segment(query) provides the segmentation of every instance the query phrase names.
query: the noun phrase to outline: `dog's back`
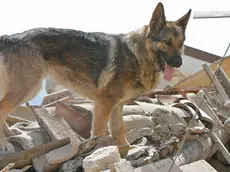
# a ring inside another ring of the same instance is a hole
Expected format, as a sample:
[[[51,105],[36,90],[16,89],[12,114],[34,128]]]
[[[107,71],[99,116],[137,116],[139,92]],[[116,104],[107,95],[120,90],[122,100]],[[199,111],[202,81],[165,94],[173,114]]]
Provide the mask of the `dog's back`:
[[[53,76],[60,83],[66,87],[72,89],[92,98],[93,93],[96,91],[98,80],[102,71],[109,62],[109,42],[112,36],[104,33],[85,33],[85,32],[67,29],[43,28],[39,28],[8,36],[2,36],[0,39],[0,50],[4,64],[3,66],[8,66],[13,69],[20,68],[21,70],[17,72],[17,78],[20,79],[23,85],[16,81],[17,89],[21,86],[25,86],[29,77],[31,81],[30,86],[31,88],[34,82],[40,87],[41,81],[47,72]],[[14,78],[16,73],[13,73],[6,69],[5,72],[9,74]],[[34,93],[28,98],[29,99],[36,93]],[[10,79],[10,76],[5,77]]]

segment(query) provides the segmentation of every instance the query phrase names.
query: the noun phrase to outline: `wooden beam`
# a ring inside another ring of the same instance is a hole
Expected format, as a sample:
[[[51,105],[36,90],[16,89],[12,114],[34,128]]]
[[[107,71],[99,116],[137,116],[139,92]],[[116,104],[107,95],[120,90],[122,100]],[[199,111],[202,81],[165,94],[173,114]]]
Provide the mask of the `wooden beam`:
[[[230,16],[230,11],[209,11],[207,12],[194,12],[193,18],[196,19],[201,19],[216,18],[229,18]]]

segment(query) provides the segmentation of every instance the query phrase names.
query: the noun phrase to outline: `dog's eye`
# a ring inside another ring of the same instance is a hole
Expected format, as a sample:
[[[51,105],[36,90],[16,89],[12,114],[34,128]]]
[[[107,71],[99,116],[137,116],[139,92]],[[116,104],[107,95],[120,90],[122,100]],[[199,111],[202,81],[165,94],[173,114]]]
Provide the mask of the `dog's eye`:
[[[183,42],[179,44],[179,48],[181,48],[183,46]]]
[[[170,44],[170,40],[166,40],[168,39],[164,40],[164,42],[167,46],[168,45]]]

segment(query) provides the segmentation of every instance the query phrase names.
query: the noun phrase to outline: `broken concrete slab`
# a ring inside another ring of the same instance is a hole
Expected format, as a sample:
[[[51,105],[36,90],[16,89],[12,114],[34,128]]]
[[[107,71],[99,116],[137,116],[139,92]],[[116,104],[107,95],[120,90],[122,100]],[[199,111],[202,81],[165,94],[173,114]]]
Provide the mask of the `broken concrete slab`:
[[[71,100],[72,100],[72,97],[66,97],[61,99],[60,99],[56,101],[52,102],[49,104],[44,105],[43,107],[50,107],[57,106],[55,105],[59,102],[66,103]]]
[[[68,97],[73,95],[73,92],[69,91],[71,90],[66,89],[53,93],[49,94],[43,98],[43,100],[41,104],[43,106],[51,103],[64,98]]]
[[[211,165],[204,160],[201,160],[188,164],[185,165],[180,167],[180,169],[184,172],[200,172],[198,171],[207,172],[217,172]]]
[[[134,172],[145,172],[149,171],[160,172],[168,172],[173,162],[170,158],[166,158],[166,159],[161,160],[157,162],[150,164],[134,169]],[[178,166],[174,165],[173,166],[171,172],[182,172],[181,170]]]
[[[155,124],[151,117],[146,116],[142,115],[127,115],[123,117],[124,124],[125,130],[125,132],[128,132],[132,130],[132,129],[136,129],[137,130],[143,128],[154,128],[155,126]]]
[[[229,165],[228,161],[226,159],[221,152],[222,151],[218,151],[214,154],[214,158],[224,165],[227,166]],[[226,149],[229,150],[230,150],[230,142],[228,141],[225,145]]]
[[[126,132],[126,137],[127,141],[131,144],[136,141],[142,138],[143,137],[148,136],[152,136],[153,132],[152,128],[142,128],[138,130],[134,129],[133,129],[127,133]]]
[[[82,139],[81,138],[77,133],[72,130],[72,129],[65,120],[61,117],[55,116],[56,115],[51,116],[46,109],[42,108],[38,109],[33,109],[33,110],[36,115],[37,116],[40,127],[44,129],[48,134],[52,140],[59,140],[63,138],[69,137],[71,141],[71,143],[55,150],[51,151],[45,155],[45,157],[49,164],[57,164],[65,161],[69,159],[78,153],[79,149],[79,145]]]
[[[60,117],[63,117],[68,124],[70,125],[73,130],[84,138],[88,138],[90,137],[91,125],[92,117],[87,115],[88,116],[83,115],[80,113],[76,111],[70,107],[60,102],[59,101],[56,105],[55,114]]]
[[[209,160],[208,162],[216,171],[213,172],[219,171],[217,172],[229,172],[230,170],[230,166],[229,165],[225,165],[223,164],[219,161],[213,158],[214,159]]]
[[[124,160],[126,159],[122,159],[118,162],[116,162],[110,165],[109,166],[110,172],[133,172],[133,168],[130,163],[131,162]]]
[[[29,149],[34,147],[33,141],[31,137],[28,135],[26,134],[28,133],[22,133],[24,134],[16,135],[12,136],[7,139],[9,142],[14,142],[18,144],[24,149]]]
[[[76,150],[76,146],[73,146],[75,145],[71,143],[69,144],[64,146],[56,149],[52,151],[51,151],[45,155],[46,160],[47,158],[48,163],[52,164],[56,164],[64,162],[73,157],[73,156],[77,154],[78,150]]]
[[[111,164],[117,162],[119,162],[121,158],[119,152],[119,148],[118,150],[117,146],[108,146],[110,147],[105,147],[98,149],[95,151],[90,155],[86,157],[83,161],[83,167],[85,171],[86,172],[97,172],[101,170],[105,170]]]
[[[77,146],[81,141],[82,140],[79,135],[72,130],[72,129],[65,120],[61,117],[55,116],[56,115],[51,116],[47,110],[43,108],[39,108],[41,109],[34,109],[34,113],[35,113],[38,119],[38,122],[41,128],[43,128],[48,134],[52,140],[57,140],[62,139],[68,137],[70,137],[71,141],[75,146],[76,144],[76,149],[78,149]]]
[[[158,105],[154,104],[154,107],[152,104],[148,103],[138,102],[136,101],[140,107],[145,113],[145,115],[150,116],[151,116],[158,119],[167,117],[168,121],[168,123],[172,124],[176,124],[176,123],[180,122],[184,124],[187,124],[184,119],[185,118],[190,118],[191,116],[188,112],[182,109],[175,107],[166,106],[162,105]],[[158,122],[156,121],[154,120],[154,122]],[[156,117],[154,116],[159,115]],[[164,117],[161,116],[164,115]]]
[[[62,164],[61,163],[51,164],[48,162],[46,157],[44,156],[46,155],[40,155],[42,156],[34,157],[32,161],[33,162],[33,166],[36,171],[37,172],[45,172],[56,171],[60,168]]]
[[[196,95],[196,96],[189,97],[189,100],[193,101],[197,106],[200,105],[202,106],[199,107],[200,109],[201,114],[205,114],[209,116],[208,117],[212,119],[212,120],[216,122],[214,124],[216,129],[224,127],[223,126],[223,125],[219,119],[216,115],[212,108],[208,105],[200,95]],[[206,118],[208,116],[203,116]]]
[[[72,99],[65,104],[68,105],[72,105],[75,104],[73,105],[88,103],[93,103],[93,101],[89,99],[85,98],[83,98],[76,96],[77,97],[73,97],[73,99]]]
[[[184,146],[179,154],[176,158],[175,163],[176,165],[180,166],[191,163],[195,161],[197,161],[201,159],[206,159],[210,157],[216,152],[218,148],[213,141],[212,138],[206,135],[201,135],[199,138],[199,139],[191,141],[186,141]],[[222,130],[217,130],[215,133],[219,138],[222,142],[224,144],[228,141],[229,137],[229,136],[224,129],[220,129]]]
[[[90,116],[92,117],[94,106],[94,104],[92,103],[86,103],[82,104],[68,104],[69,107],[80,113],[82,114],[80,115],[86,116]]]

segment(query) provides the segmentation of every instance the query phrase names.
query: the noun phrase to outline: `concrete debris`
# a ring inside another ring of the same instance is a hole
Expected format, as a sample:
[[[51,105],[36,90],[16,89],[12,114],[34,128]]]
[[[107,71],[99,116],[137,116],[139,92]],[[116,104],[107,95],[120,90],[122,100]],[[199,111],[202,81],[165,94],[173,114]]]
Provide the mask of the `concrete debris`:
[[[72,160],[70,160],[66,162],[62,165],[62,168],[58,171],[61,172],[82,172],[83,170],[83,157],[78,157]]]
[[[199,160],[201,161],[197,161],[180,167],[180,169],[184,172],[193,172],[197,171],[208,172],[217,172],[211,165],[204,160]]]
[[[0,170],[5,172],[12,171],[26,171],[47,172],[51,171],[68,172],[96,172],[100,171],[107,172],[131,172],[154,171],[168,172],[174,160],[175,162],[171,172],[176,172],[215,171],[226,172],[230,170],[230,156],[229,152],[230,148],[230,118],[229,111],[230,83],[227,76],[222,69],[218,72],[213,73],[207,65],[203,65],[203,73],[207,73],[207,76],[211,77],[215,76],[214,86],[211,90],[207,90],[206,87],[186,88],[182,90],[177,87],[169,88],[165,90],[154,90],[152,93],[144,95],[133,102],[130,102],[123,107],[123,118],[126,138],[130,144],[128,155],[122,159],[119,153],[119,149],[126,149],[127,146],[116,146],[116,140],[113,139],[108,129],[107,135],[103,137],[90,137],[91,133],[91,126],[94,105],[92,101],[79,96],[71,91],[63,89],[57,92],[53,92],[44,97],[41,106],[30,106],[27,102],[26,107],[22,106],[16,109],[6,120],[11,129],[20,130],[21,134],[8,137],[7,140],[13,145],[16,152],[11,154],[6,154],[0,151]],[[188,76],[186,83],[190,82]],[[184,141],[183,147],[180,147]]]
[[[55,114],[60,117],[63,117],[66,122],[70,125],[73,130],[84,138],[88,138],[90,137],[91,125],[91,116],[85,115],[87,116],[80,115],[82,114],[78,112],[66,105],[60,102],[59,101],[56,105]],[[76,125],[77,124],[79,125]]]
[[[145,172],[143,171],[147,172],[149,171],[160,172],[168,172],[171,166],[173,161],[169,158],[167,158],[162,160],[161,160],[157,162],[150,164],[134,169],[134,172]],[[182,172],[178,166],[174,165],[173,166],[171,172]]]
[[[116,162],[110,165],[109,166],[110,172],[133,172],[133,167],[132,167],[130,162],[125,160],[126,159],[122,159],[118,162]]]
[[[130,144],[131,142],[131,144],[140,139],[143,137],[147,136],[151,136],[153,133],[153,132],[152,128],[143,128],[138,130],[136,129],[132,129],[130,132],[126,133],[126,139],[127,139]]]
[[[145,147],[136,147],[134,148],[129,151],[127,156],[126,159],[130,161],[130,160],[134,160],[137,159],[142,155],[146,153]]]
[[[66,90],[60,90],[62,91],[55,92],[44,97],[42,102],[41,104],[42,106],[47,105],[54,102],[59,101],[59,100],[73,95],[74,94],[70,91],[65,89]]]
[[[215,159],[213,159],[209,161],[209,164],[213,167],[214,167],[215,170],[219,172],[229,172],[230,170],[230,166],[229,165],[225,165],[223,164],[219,161]]]
[[[86,157],[83,161],[83,167],[85,171],[86,172],[97,172],[101,170],[105,170],[111,164],[116,163],[114,162],[119,162],[121,158],[119,153],[119,149],[115,146],[109,146],[107,147],[106,147],[98,149],[95,151],[90,155]]]
[[[138,129],[147,128],[154,128],[155,126],[155,124],[152,118],[153,117],[142,116],[144,115],[126,115],[128,116],[124,116],[123,121],[124,121],[125,131],[126,132],[128,132],[132,130],[133,129],[140,130]]]
[[[42,108],[41,109],[35,110],[34,111],[38,119],[40,127],[47,131],[48,135],[51,139],[52,140],[59,140],[64,138],[69,137],[71,141],[71,143],[48,153],[45,157],[50,164],[60,163],[65,161],[69,159],[78,153],[79,149],[79,145],[81,141],[81,139],[79,135],[73,131],[73,130],[64,119],[57,116],[51,116],[46,109]]]

